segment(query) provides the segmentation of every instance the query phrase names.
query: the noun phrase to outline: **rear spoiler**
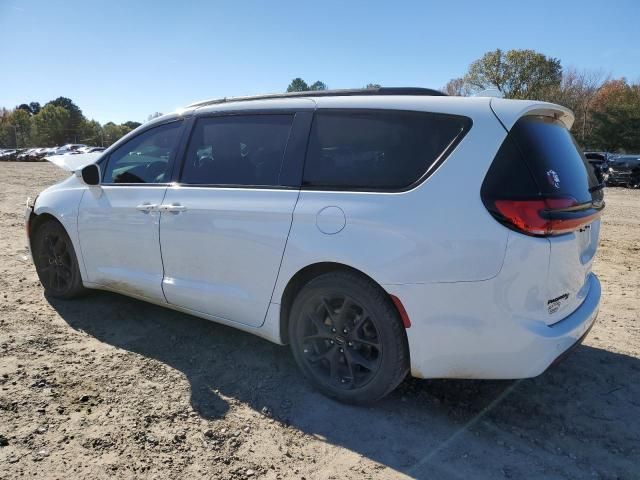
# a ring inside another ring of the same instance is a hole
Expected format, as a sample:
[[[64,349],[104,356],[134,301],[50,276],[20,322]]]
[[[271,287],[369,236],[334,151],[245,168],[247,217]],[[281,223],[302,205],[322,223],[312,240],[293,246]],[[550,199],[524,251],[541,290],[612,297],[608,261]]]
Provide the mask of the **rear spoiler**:
[[[102,156],[103,152],[95,152],[93,153],[67,155],[57,155],[46,157],[44,159],[63,169],[70,172],[78,171],[86,166],[95,163]]]
[[[538,115],[549,116],[557,119],[563,123],[567,129],[571,128],[574,122],[575,117],[572,111],[562,106],[546,102],[523,100],[510,100],[495,98],[491,98],[490,103],[491,109],[498,119],[508,131],[509,131],[520,117],[528,115]]]

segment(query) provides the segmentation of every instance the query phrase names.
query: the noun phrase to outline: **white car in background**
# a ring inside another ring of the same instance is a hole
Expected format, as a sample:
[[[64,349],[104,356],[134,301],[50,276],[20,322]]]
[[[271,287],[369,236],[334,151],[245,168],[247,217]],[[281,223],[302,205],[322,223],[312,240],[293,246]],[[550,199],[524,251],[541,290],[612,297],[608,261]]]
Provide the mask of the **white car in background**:
[[[303,373],[324,393],[342,401],[360,403],[375,401],[393,390],[407,374],[423,378],[511,379],[538,376],[555,360],[584,337],[595,321],[602,290],[591,268],[598,241],[604,193],[568,131],[575,117],[565,108],[544,102],[452,97],[427,89],[382,89],[312,92],[200,102],[141,126],[102,153],[56,157],[50,160],[76,174],[42,192],[26,212],[28,236],[36,268],[47,295],[68,300],[91,288],[114,291],[245,330],[290,347]]]
[[[67,154],[74,153],[80,149],[86,147],[86,145],[82,144],[67,144],[61,147],[60,147],[56,150],[56,154],[59,155],[63,155]]]

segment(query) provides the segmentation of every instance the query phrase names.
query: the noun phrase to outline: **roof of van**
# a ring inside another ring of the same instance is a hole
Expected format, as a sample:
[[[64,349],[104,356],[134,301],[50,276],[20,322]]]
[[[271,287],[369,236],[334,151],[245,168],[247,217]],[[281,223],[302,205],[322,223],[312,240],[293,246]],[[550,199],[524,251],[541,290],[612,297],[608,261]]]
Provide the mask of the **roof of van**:
[[[485,115],[492,111],[508,131],[519,118],[525,115],[542,115],[554,117],[563,122],[567,128],[571,128],[574,120],[574,114],[567,108],[546,102],[531,100],[518,100],[476,96],[466,97],[450,96],[433,89],[413,87],[380,87],[376,88],[312,91],[280,93],[238,97],[228,97],[202,101],[193,103],[173,113],[152,120],[145,125],[160,123],[176,117],[196,112],[204,114],[216,112],[243,110],[282,109],[300,108],[313,110],[320,108],[359,109],[363,108],[384,109],[418,110],[470,116]]]
[[[264,94],[251,96],[229,97],[220,98],[201,101],[190,104],[186,108],[200,107],[224,103],[273,99],[280,99],[306,97],[356,96],[395,95],[428,96],[447,96],[442,92],[434,89],[415,87],[375,87],[377,88],[320,90],[293,92]]]

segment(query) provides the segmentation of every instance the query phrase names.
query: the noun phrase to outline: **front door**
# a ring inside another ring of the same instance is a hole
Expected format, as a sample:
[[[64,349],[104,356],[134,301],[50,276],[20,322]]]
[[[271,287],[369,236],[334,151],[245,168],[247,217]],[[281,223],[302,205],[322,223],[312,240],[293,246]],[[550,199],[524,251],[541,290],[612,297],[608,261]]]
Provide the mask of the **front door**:
[[[159,230],[160,214],[158,207],[162,203],[167,187],[182,127],[182,121],[168,123],[148,130],[133,138],[112,152],[102,168],[103,174],[101,186],[87,189],[82,198],[79,210],[78,229],[81,248],[89,282],[98,286],[106,287],[124,293],[157,301],[165,301],[162,291],[163,269],[159,241]]]
[[[179,184],[168,188],[161,210],[160,235],[165,274],[163,289],[169,303],[223,319],[255,326],[262,324],[271,298],[292,220],[293,211],[298,197],[298,189],[281,187],[282,166],[293,120],[293,114],[248,114],[201,118],[197,121],[185,157]]]

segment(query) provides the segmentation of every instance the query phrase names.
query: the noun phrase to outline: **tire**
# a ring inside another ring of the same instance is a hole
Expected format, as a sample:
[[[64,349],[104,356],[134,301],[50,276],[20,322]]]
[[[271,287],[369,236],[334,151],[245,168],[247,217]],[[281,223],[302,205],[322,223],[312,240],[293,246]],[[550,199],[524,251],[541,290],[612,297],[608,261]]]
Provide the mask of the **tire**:
[[[38,276],[47,296],[63,300],[75,298],[85,293],[78,265],[78,261],[71,240],[62,225],[53,220],[49,220],[37,227],[32,236],[31,241],[33,257]]]
[[[394,390],[409,372],[409,357],[407,339],[399,314],[386,293],[377,285],[362,275],[346,271],[335,271],[318,276],[303,287],[294,300],[289,319],[289,340],[294,357],[301,370],[314,386],[326,395],[346,403],[363,404],[375,402]]]

